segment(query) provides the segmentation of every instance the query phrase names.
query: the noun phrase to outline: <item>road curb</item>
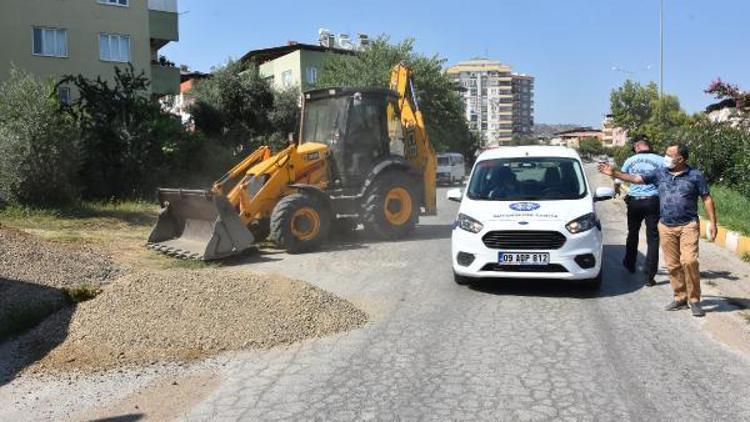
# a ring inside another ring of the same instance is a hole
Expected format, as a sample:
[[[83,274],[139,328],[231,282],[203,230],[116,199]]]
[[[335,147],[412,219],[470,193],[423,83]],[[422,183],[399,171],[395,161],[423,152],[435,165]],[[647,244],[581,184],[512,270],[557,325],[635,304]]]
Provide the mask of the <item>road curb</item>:
[[[750,237],[742,235],[741,233],[735,231],[731,231],[719,224],[715,238],[714,243],[723,248],[728,250],[741,258],[746,255],[750,255]],[[702,238],[706,238],[706,228],[707,220],[701,217],[700,222],[700,233]]]

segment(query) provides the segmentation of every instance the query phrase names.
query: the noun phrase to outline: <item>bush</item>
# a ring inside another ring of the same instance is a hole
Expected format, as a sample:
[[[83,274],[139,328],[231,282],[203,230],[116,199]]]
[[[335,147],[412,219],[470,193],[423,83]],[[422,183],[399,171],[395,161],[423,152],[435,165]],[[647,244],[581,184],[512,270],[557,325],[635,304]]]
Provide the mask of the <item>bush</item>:
[[[690,164],[702,171],[711,182],[719,183],[732,188],[746,196],[750,196],[750,133],[740,128],[736,128],[726,124],[703,121],[684,129],[679,133],[678,138],[687,144],[690,149]]]
[[[23,71],[11,67],[10,78],[0,85],[0,199],[5,202],[29,205],[45,206],[69,203],[75,200],[78,194],[75,181],[80,162],[79,155],[79,134],[71,118],[59,112],[60,105],[55,93],[55,87],[52,81],[41,82]]]

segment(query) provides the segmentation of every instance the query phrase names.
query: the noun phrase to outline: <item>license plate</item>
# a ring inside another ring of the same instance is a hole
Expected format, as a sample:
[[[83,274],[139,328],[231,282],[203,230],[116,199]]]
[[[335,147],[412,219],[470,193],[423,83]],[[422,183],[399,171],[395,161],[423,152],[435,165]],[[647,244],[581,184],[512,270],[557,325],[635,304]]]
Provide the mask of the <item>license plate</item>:
[[[549,253],[526,253],[504,252],[499,252],[498,263],[501,265],[537,265],[541,266],[548,265],[550,260]]]

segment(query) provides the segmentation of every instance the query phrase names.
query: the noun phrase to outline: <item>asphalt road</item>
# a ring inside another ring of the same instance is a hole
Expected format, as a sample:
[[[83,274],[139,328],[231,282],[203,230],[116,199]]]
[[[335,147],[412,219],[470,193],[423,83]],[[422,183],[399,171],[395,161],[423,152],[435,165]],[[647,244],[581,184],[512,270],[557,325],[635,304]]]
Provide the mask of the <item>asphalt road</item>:
[[[423,219],[414,238],[399,242],[378,243],[359,237],[338,240],[321,253],[294,256],[266,254],[247,264],[247,270],[276,273],[303,279],[350,300],[371,314],[371,320],[363,329],[272,350],[237,353],[227,357],[220,387],[184,416],[191,420],[277,420],[324,421],[375,420],[479,420],[538,421],[750,420],[750,358],[712,339],[702,325],[686,311],[668,313],[661,309],[671,300],[668,284],[644,289],[640,280],[621,269],[625,228],[621,205],[611,202],[598,205],[605,232],[605,273],[603,287],[595,293],[560,282],[516,281],[489,281],[473,287],[458,286],[453,282],[449,259],[451,225],[457,206],[444,200],[445,189],[439,191],[439,216]],[[594,175],[594,187],[606,181]]]

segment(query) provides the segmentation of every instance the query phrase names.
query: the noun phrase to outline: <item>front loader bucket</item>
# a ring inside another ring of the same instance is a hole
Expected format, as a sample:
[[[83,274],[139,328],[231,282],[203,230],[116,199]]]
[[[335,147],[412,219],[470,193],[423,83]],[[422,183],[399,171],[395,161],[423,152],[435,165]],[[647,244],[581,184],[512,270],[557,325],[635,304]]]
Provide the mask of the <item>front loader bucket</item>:
[[[172,256],[191,259],[212,260],[238,254],[251,246],[254,240],[253,236],[240,220],[237,212],[223,196],[215,195],[209,191],[199,190],[167,189],[159,188],[158,193],[159,202],[162,206],[157,222],[148,239],[148,247]]]

